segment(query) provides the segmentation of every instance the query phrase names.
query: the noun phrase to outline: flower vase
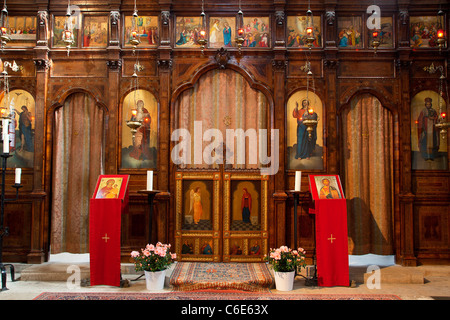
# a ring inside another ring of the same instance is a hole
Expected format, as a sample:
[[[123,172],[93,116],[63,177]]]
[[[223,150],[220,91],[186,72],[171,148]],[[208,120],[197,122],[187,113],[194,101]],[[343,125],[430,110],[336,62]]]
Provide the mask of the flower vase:
[[[144,271],[145,275],[146,283],[147,290],[162,290],[164,289],[165,279],[165,273],[166,269],[161,271],[157,271],[153,272],[149,271]]]
[[[274,271],[274,273],[276,289],[280,291],[291,291],[293,288],[294,281],[295,275],[295,271],[285,272],[278,272]]]

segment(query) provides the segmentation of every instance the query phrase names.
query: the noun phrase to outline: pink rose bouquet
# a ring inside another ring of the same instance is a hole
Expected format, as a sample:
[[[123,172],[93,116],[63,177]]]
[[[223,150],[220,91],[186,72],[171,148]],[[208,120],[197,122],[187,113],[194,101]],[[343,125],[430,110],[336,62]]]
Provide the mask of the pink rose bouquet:
[[[132,251],[130,256],[134,259],[135,267],[135,271],[161,271],[166,269],[173,263],[176,258],[176,254],[170,252],[171,244],[163,244],[160,242],[158,242],[155,247],[153,244],[147,244],[147,246],[139,252],[140,251]]]
[[[274,249],[271,248],[269,254],[264,258],[273,266],[273,270],[277,272],[288,272],[296,270],[299,267],[305,267],[306,265],[305,257],[306,251],[302,248],[298,248],[297,250],[293,250],[285,246],[281,246],[280,248]]]

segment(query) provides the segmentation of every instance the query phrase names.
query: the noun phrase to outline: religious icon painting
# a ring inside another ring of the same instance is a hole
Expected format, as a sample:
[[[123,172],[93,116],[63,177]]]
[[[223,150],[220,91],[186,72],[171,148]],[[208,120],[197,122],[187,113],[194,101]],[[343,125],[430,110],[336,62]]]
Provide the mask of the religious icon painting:
[[[259,256],[261,253],[261,240],[254,239],[250,239],[252,240],[249,240],[249,250],[248,254],[251,255]]]
[[[83,16],[83,24],[82,37],[83,47],[88,48],[103,48],[107,47],[108,41],[108,16]]]
[[[198,42],[200,35],[200,33],[202,26],[200,17],[176,17],[176,33],[175,46],[179,48],[200,47],[200,45]]]
[[[183,238],[182,243],[181,254],[194,254],[194,240],[191,239],[193,238]]]
[[[380,29],[376,31],[378,31],[378,36],[377,38],[379,42],[380,40],[380,44],[379,48],[388,48],[393,47],[394,43],[393,21],[393,17],[381,17],[380,20]],[[373,35],[373,31],[375,30],[368,29],[367,33],[368,37],[368,46],[371,47],[371,44],[374,38]]]
[[[412,48],[435,48],[438,46],[437,39],[437,31],[445,28],[441,25],[440,25],[436,17],[437,16],[410,16],[410,44]]]
[[[200,242],[200,248],[199,254],[204,255],[213,255],[214,253],[214,249],[213,240],[211,239],[206,239],[202,238]]]
[[[123,181],[123,178],[101,178],[98,190],[95,197],[97,199],[118,198],[119,192],[120,189]]]
[[[213,190],[213,180],[183,180],[183,211],[182,230],[213,230],[213,195],[210,190]]]
[[[158,115],[158,105],[156,99],[153,94],[146,90],[139,89],[131,92],[126,95],[123,102],[122,115],[122,140],[121,167],[130,169],[151,168],[156,168],[157,161]],[[142,124],[133,130],[129,125],[134,122],[139,122]]]
[[[310,191],[314,200],[325,199],[343,199],[345,198],[340,179],[338,175],[309,175]]]
[[[98,199],[124,199],[127,191],[128,186],[128,182],[129,176],[127,175],[100,175],[98,179],[96,187],[93,198]]]
[[[338,29],[338,46],[341,48],[363,48],[362,31],[362,18],[359,16],[353,16],[351,17],[338,17],[337,23]]]
[[[318,95],[313,92],[309,92],[302,90],[295,93],[290,97],[287,103],[287,155],[286,153],[288,169],[293,170],[323,170],[323,150],[324,146],[323,141],[323,107],[322,102]],[[309,132],[304,120],[308,119],[317,120],[317,125]]]
[[[231,239],[230,250],[230,255],[242,255],[243,253],[243,246],[242,244],[243,240],[241,239],[233,239],[232,241]]]
[[[66,16],[54,16],[53,24],[52,37],[52,46],[56,48],[61,48],[67,46],[62,39],[64,28]],[[71,45],[71,47],[78,47],[78,41],[79,31],[81,28],[81,15],[72,15],[71,17],[72,21],[74,42]]]
[[[287,38],[286,47],[308,47],[306,40],[307,36],[307,28],[312,22],[313,29],[313,35],[315,39],[312,45],[314,47],[322,47],[321,16],[313,17],[311,22],[311,17],[305,16],[287,16]]]
[[[270,30],[269,17],[243,17],[244,40],[243,47],[248,47],[265,48],[270,47]]]
[[[12,120],[9,125],[10,145],[10,153],[12,156],[7,163],[8,168],[20,167],[21,168],[32,168],[34,161],[34,143],[35,121],[35,102],[34,98],[29,92],[19,89],[12,90],[6,95],[1,97],[0,107],[9,110]]]
[[[209,47],[214,48],[227,47],[231,47],[235,46],[235,40],[236,36],[235,32],[236,26],[236,19],[233,17],[210,17],[209,22]]]
[[[137,25],[137,34],[138,32],[140,42],[139,47],[154,47],[158,46],[159,40],[159,23],[158,16],[139,16],[136,21]],[[125,47],[130,47],[134,46],[130,43],[130,37],[132,29],[132,16],[125,16],[124,27],[124,41]]]
[[[36,16],[10,16],[9,19],[9,29],[11,41],[8,44],[8,46],[15,47],[34,47],[36,44]]]
[[[261,198],[260,194],[261,190],[261,180],[232,180],[230,189],[231,203],[231,213],[230,217],[231,221],[230,228],[231,231],[254,231],[261,230]]]
[[[440,133],[440,129],[435,127],[441,110],[447,110],[447,106],[445,101],[437,92],[430,90],[424,90],[415,95],[411,101],[411,138],[412,166],[413,170],[447,170],[448,165],[447,154],[447,144],[445,139]]]

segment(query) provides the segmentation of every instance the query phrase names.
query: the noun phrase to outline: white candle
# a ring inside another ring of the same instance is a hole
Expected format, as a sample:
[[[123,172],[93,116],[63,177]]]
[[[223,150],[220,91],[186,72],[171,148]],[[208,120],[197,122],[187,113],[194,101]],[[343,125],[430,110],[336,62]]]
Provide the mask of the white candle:
[[[9,128],[9,120],[7,119],[2,119],[2,132],[3,148],[3,152],[4,154],[9,153],[10,149],[9,148],[9,142],[10,144],[9,137],[9,132],[8,134]]]
[[[2,119],[2,134],[3,140],[6,135],[8,135],[9,125],[9,119]]]
[[[301,171],[296,171],[295,176],[295,191],[300,191],[301,187]]]
[[[152,191],[153,189],[153,171],[147,171],[147,189],[148,191]]]
[[[6,138],[9,136],[3,136],[3,153],[5,154],[9,153],[9,142],[8,140],[10,139]]]
[[[21,168],[16,168],[15,171],[15,184],[20,184],[21,180]]]

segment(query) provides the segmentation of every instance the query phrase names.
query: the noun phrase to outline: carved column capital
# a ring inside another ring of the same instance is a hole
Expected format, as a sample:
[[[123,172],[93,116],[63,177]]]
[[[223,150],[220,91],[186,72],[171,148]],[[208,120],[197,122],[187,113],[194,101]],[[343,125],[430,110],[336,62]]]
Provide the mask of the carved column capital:
[[[113,25],[117,25],[119,23],[120,13],[119,11],[111,11],[110,14],[111,24]]]
[[[227,50],[222,47],[223,48],[218,49],[215,56],[215,60],[221,69],[225,69],[228,62],[230,58],[230,54]]]
[[[402,24],[405,25],[407,24],[408,19],[409,15],[409,11],[406,9],[401,9],[399,12],[399,18]]]
[[[37,43],[36,41],[37,46],[43,47],[47,47],[48,45],[48,25],[49,27],[48,21],[49,15],[47,11],[45,10],[40,10],[42,11],[38,11],[37,16]]]
[[[335,11],[333,10],[329,10],[327,11],[326,11],[325,15],[326,21],[328,25],[333,25],[335,21]]]
[[[395,62],[396,67],[398,70],[405,69],[410,69],[408,68],[412,65],[412,61],[411,60],[407,60],[397,59]]]
[[[285,60],[273,60],[272,63],[273,68],[278,71],[283,71],[287,68],[288,62]]]
[[[170,70],[172,67],[173,63],[172,59],[160,59],[162,60],[158,60],[157,63],[158,67],[163,70]]]
[[[275,13],[275,17],[277,25],[283,26],[282,25],[284,24],[285,20],[285,12],[283,11],[276,11]]]
[[[110,60],[106,62],[107,66],[112,70],[118,70],[120,69],[122,65],[122,61],[120,60]]]
[[[163,25],[169,25],[170,15],[170,11],[161,11],[161,21]]]
[[[42,72],[47,71],[50,67],[51,63],[50,60],[46,59],[34,59],[34,62],[37,72]]]
[[[334,70],[338,68],[339,64],[339,60],[335,59],[326,59],[322,61],[325,68]]]

